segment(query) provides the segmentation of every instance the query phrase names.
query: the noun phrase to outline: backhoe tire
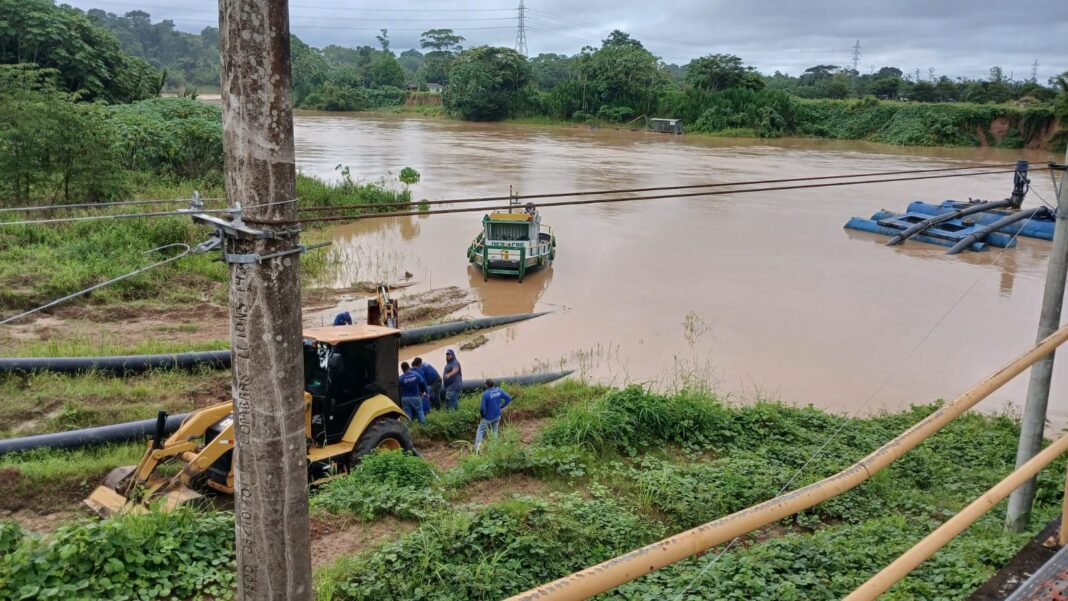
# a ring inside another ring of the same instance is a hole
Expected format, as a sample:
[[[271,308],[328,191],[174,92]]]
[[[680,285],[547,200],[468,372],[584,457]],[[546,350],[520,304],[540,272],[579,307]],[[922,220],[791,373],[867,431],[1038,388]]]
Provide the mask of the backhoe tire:
[[[350,457],[350,466],[358,465],[362,458],[378,449],[414,451],[414,445],[409,431],[405,424],[395,417],[385,416],[373,421],[360,436]]]

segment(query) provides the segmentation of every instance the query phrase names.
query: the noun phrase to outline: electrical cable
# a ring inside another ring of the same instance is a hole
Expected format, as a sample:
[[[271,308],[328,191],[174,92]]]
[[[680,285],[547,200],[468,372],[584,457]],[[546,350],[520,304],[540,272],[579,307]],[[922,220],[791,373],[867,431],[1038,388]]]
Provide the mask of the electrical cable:
[[[153,204],[166,204],[171,203],[190,202],[191,198],[178,198],[174,199],[138,200],[81,203],[73,204],[51,205],[24,206],[22,207],[6,207],[0,208],[0,213],[5,212],[21,212],[44,211],[90,208],[103,208],[117,206],[123,206]],[[225,200],[225,198],[203,198],[202,196],[201,201],[214,201]]]
[[[92,215],[72,217],[14,221],[0,221],[0,226],[29,225],[47,224],[119,219],[171,216],[185,216],[193,214],[211,214],[215,213],[234,214],[243,209],[278,205],[298,202],[298,198],[288,200],[263,203],[241,207],[234,207],[222,209],[204,209],[192,208],[168,211],[157,211],[153,212]]]
[[[845,175],[813,176],[729,182],[638,188],[564,192],[508,196],[496,196],[397,203],[384,203],[372,205],[378,207],[388,206],[395,207],[455,204],[509,200],[519,200],[644,192],[764,184],[804,181],[832,180],[865,177],[880,177],[884,176],[985,169],[1007,169],[1015,164],[993,164],[991,165],[963,166],[927,169],[872,172]],[[306,213],[353,209],[367,209],[370,205],[360,204],[326,207],[302,207],[297,210]]]
[[[214,237],[193,247],[183,243],[168,244],[145,252],[145,254],[175,247],[184,247],[183,252],[168,258],[94,285],[87,288],[51,301],[45,304],[4,319],[0,321],[0,325],[4,325],[31,314],[53,307],[96,290],[121,281],[194,254],[199,254],[218,246],[220,240]]]
[[[539,208],[549,207],[596,204],[603,204],[692,197],[793,190],[868,184],[889,183],[909,181],[1006,173],[1004,170],[994,172],[958,173],[887,179],[865,180],[798,185],[794,186],[778,186],[732,190],[720,190],[631,197],[550,202],[537,204]],[[298,221],[278,221],[277,224],[329,222],[423,215],[427,216],[442,214],[504,210],[515,209],[515,205],[501,206],[452,208],[429,211],[409,211],[374,213],[346,216],[331,215],[323,217],[302,218]],[[373,205],[364,205],[364,208],[373,207]],[[1012,174],[1016,171],[1006,171]]]

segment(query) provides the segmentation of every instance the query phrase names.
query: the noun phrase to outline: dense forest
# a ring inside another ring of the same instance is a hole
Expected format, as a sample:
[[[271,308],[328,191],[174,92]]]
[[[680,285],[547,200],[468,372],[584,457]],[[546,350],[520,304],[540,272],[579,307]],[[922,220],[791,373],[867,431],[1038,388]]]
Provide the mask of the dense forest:
[[[466,39],[448,28],[423,31],[419,48],[396,53],[384,28],[373,46],[315,48],[293,36],[293,103],[303,109],[362,110],[401,106],[419,99],[460,119],[485,121],[525,118],[571,122],[628,124],[649,116],[683,118],[688,131],[725,135],[772,137],[788,135],[870,140],[908,145],[955,145],[1046,146],[1064,143],[1066,134],[1057,127],[1068,118],[1068,72],[1046,83],[1011,80],[996,66],[985,80],[952,79],[886,67],[865,75],[834,65],[815,65],[798,76],[760,74],[736,55],[716,54],[695,58],[683,66],[667,65],[626,32],[614,31],[597,47],[587,46],[573,56],[542,54],[530,59],[506,47],[465,47]],[[111,198],[130,190],[131,173],[180,178],[216,177],[222,157],[218,109],[185,99],[158,98],[167,91],[195,98],[197,86],[215,87],[218,81],[218,30],[209,26],[197,34],[178,31],[172,21],[153,22],[148,12],[132,11],[120,16],[99,10],[83,11],[48,0],[0,0],[0,174],[0,194],[17,202],[32,198]]]
[[[622,124],[652,116],[682,118],[690,131],[727,135],[772,137],[788,135],[870,139],[894,144],[1044,146],[1056,141],[1057,117],[1068,114],[1068,78],[1065,74],[1045,82],[1011,79],[1001,67],[993,66],[985,79],[952,78],[931,69],[909,73],[890,65],[864,74],[832,63],[815,65],[798,74],[762,74],[733,54],[713,54],[695,58],[683,65],[666,64],[626,32],[614,31],[597,47],[587,46],[574,55],[542,54],[528,58],[506,48],[466,47],[464,37],[449,29],[431,29],[421,35],[419,48],[395,52],[384,28],[374,44],[350,48],[333,45],[320,49],[293,38],[294,102],[300,108],[349,111],[398,107],[407,103],[440,105],[455,118],[486,121],[519,118]],[[198,35],[177,31],[169,20],[152,24],[149,14],[137,10],[121,16],[93,10],[88,15],[117,36],[126,50],[167,73],[167,89],[217,85],[217,30],[207,27]],[[442,85],[443,94],[425,95],[412,92]]]

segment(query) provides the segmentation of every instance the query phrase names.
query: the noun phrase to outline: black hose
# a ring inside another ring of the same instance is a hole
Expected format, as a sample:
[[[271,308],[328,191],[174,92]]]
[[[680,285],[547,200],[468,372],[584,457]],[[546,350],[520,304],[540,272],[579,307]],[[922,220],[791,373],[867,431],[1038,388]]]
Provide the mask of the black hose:
[[[108,425],[63,432],[43,434],[19,438],[0,440],[0,455],[7,453],[25,451],[40,448],[71,449],[115,443],[144,440],[152,436],[156,428],[157,420],[153,418],[139,421]],[[188,414],[170,415],[166,420],[163,428],[164,436],[176,431]]]
[[[951,255],[959,254],[974,242],[983,240],[987,235],[1004,228],[1017,222],[1033,218],[1039,218],[1051,215],[1053,214],[1047,207],[1043,206],[1035,208],[1016,212],[985,226],[978,228],[973,232],[955,244],[946,254]]]
[[[0,374],[13,373],[47,372],[72,374],[94,371],[111,375],[136,374],[155,369],[194,369],[202,366],[213,369],[225,369],[230,367],[230,350],[190,352],[172,354],[81,357],[0,358]],[[450,322],[402,331],[399,344],[406,346],[461,334],[468,331],[495,327],[538,317],[547,313],[541,312],[508,315]]]
[[[925,230],[934,225],[975,213],[988,211],[993,209],[1010,207],[1014,204],[1011,199],[978,203],[950,213],[934,216],[911,226],[899,234],[890,239],[885,245],[892,246],[900,244],[912,236]]]
[[[145,440],[155,435],[158,426],[157,418],[63,432],[45,434],[0,440],[0,455],[42,448],[63,449],[73,449],[92,446]],[[547,383],[563,378],[572,373],[572,370],[492,378],[496,382],[519,386],[527,386]],[[161,438],[174,433],[189,414],[168,415],[163,425]],[[463,392],[468,393],[481,390],[485,379],[464,381]]]
[[[171,354],[81,357],[0,358],[0,373],[26,373],[40,371],[60,373],[77,373],[94,371],[117,375],[141,373],[153,369],[193,369],[200,366],[216,369],[224,369],[230,367],[230,351],[226,350],[193,352]]]
[[[546,314],[548,312],[538,312],[489,317],[453,322],[410,329],[402,331],[399,343],[401,347],[415,345],[434,340],[461,334],[468,331],[483,329],[505,325],[538,317]]]

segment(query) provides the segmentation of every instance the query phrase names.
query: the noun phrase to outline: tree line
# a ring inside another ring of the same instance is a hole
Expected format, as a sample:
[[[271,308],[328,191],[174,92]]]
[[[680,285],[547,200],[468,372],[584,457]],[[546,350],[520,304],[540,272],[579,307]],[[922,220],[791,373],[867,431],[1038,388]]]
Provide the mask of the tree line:
[[[667,65],[628,33],[613,30],[598,46],[586,46],[574,55],[542,54],[529,59],[506,47],[465,47],[466,40],[451,29],[430,29],[421,34],[419,48],[395,53],[387,30],[382,28],[374,46],[313,48],[294,35],[292,41],[294,103],[298,107],[327,110],[360,110],[400,105],[417,89],[442,88],[441,101],[448,112],[461,119],[488,121],[519,117],[543,117],[556,120],[625,123],[655,116],[683,118],[689,130],[731,135],[771,137],[789,135],[869,139],[899,144],[960,145],[995,143],[1009,147],[1029,144],[1037,137],[1046,139],[1056,116],[1068,119],[1068,73],[1045,84],[1013,81],[995,66],[985,80],[953,80],[887,67],[864,75],[833,65],[816,65],[797,77],[782,74],[762,75],[736,55],[713,54],[693,59],[685,65]],[[80,154],[70,136],[34,135],[29,124],[51,123],[41,131],[70,132],[70,124],[62,125],[59,106],[71,107],[64,119],[78,113],[88,125],[96,122],[91,104],[117,105],[157,97],[169,86],[212,85],[218,76],[218,30],[209,27],[196,34],[177,31],[171,21],[153,23],[149,14],[135,10],[120,16],[97,10],[86,12],[48,0],[0,0],[0,65],[9,64],[0,98],[0,139],[21,140],[6,146],[8,165],[56,166],[60,150],[39,150],[39,159],[25,160],[27,149],[65,143],[67,157]],[[37,106],[22,93],[45,97],[39,120],[26,118],[27,107]],[[995,118],[1009,120],[1010,134],[990,129]],[[8,189],[26,189],[28,178]],[[193,118],[194,130],[205,123]],[[885,102],[908,99],[922,102]]]
[[[622,118],[651,107],[650,99],[672,88],[692,87],[712,92],[735,88],[780,90],[805,99],[840,99],[872,97],[884,100],[906,100],[931,103],[944,102],[1041,104],[1055,102],[1060,86],[1057,77],[1043,83],[1033,76],[1023,81],[1010,78],[1000,66],[990,67],[988,78],[952,78],[931,68],[909,72],[890,65],[865,73],[834,64],[815,65],[794,76],[777,71],[770,75],[761,74],[733,54],[714,54],[695,58],[685,65],[665,64],[625,32],[614,31],[597,47],[587,46],[575,55],[541,54],[528,59],[511,55],[502,49],[470,51],[461,62],[460,80],[469,92],[454,94],[454,99],[478,99],[470,94],[472,76],[484,84],[504,70],[512,73],[511,86],[520,81],[529,85],[528,96],[554,92],[550,98],[526,98],[516,104],[518,109],[567,118],[579,112],[579,117]],[[335,45],[315,49],[294,36],[294,93],[297,106],[330,110],[356,110],[401,103],[404,88],[450,83],[450,68],[463,52],[465,39],[450,29],[431,29],[421,34],[420,47],[394,53],[385,28],[376,36],[377,44],[353,48]],[[86,13],[96,24],[113,32],[127,52],[166,72],[166,87],[218,86],[218,29],[206,26],[199,34],[178,31],[170,19],[154,23],[145,11],[131,11],[120,16],[94,8]],[[455,112],[472,115],[497,115],[500,111],[461,103]],[[578,92],[580,108],[569,111]],[[598,98],[608,101],[596,107],[589,102]],[[484,62],[488,71],[476,68]]]

